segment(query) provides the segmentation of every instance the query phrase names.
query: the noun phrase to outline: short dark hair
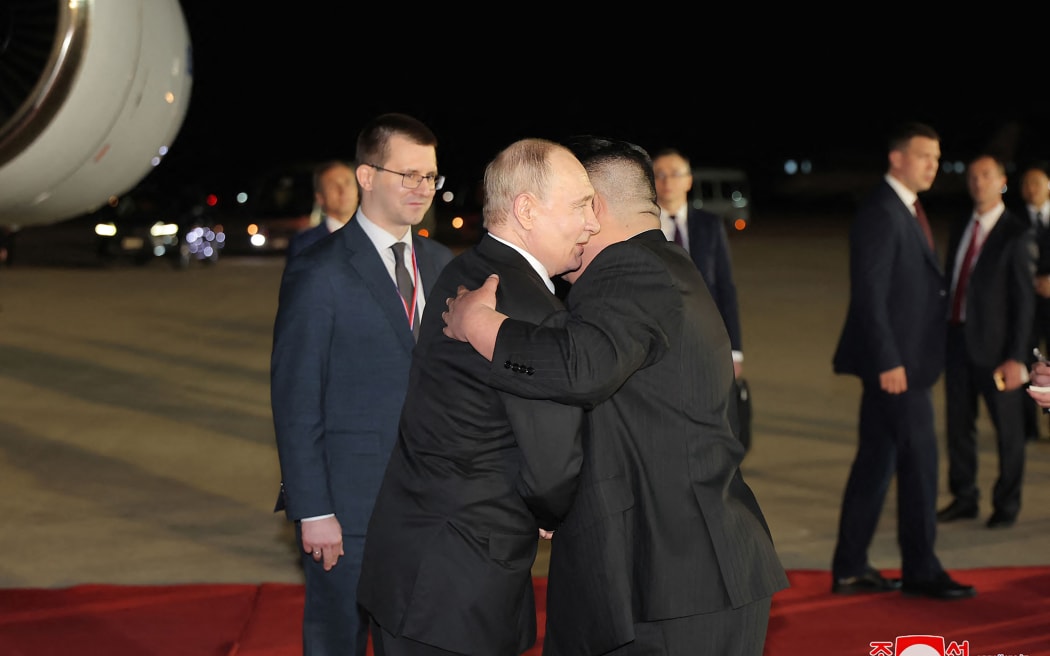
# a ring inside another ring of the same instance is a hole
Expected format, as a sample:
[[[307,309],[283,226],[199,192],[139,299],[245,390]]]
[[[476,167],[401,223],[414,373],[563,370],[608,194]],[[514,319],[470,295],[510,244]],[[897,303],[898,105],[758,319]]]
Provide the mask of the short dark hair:
[[[337,159],[323,161],[314,167],[312,180],[313,184],[313,188],[315,192],[321,192],[321,178],[330,170],[337,167],[347,167],[353,172],[357,166],[353,162]]]
[[[652,160],[667,156],[677,156],[684,160],[687,165],[691,167],[690,158],[677,148],[669,147],[664,147],[655,151],[652,156]]]
[[[1000,174],[1005,176],[1007,173],[1005,161],[1002,157],[994,152],[986,151],[982,151],[970,158],[967,168],[978,160],[985,159],[991,159],[995,165],[997,170]]]
[[[622,198],[649,203],[655,208],[657,204],[652,160],[645,149],[631,142],[589,135],[578,135],[565,140],[565,144],[580,161],[589,174],[606,172],[607,165],[616,165],[620,168],[625,167],[635,170],[625,181],[624,188],[616,190]]]
[[[890,152],[905,149],[911,140],[916,137],[923,137],[935,140],[940,141],[938,133],[930,126],[924,123],[913,121],[908,121],[898,125],[891,130],[888,141],[888,149]]]
[[[1050,176],[1050,162],[1043,160],[1036,160],[1026,163],[1021,169],[1022,174],[1032,170],[1037,170],[1049,176]]]
[[[418,145],[437,147],[437,137],[424,123],[409,115],[395,112],[382,114],[376,117],[364,126],[357,138],[355,158],[358,164],[383,164],[387,158],[390,138],[395,135],[402,135]]]
[[[644,173],[649,185],[655,188],[655,181],[652,166],[652,159],[644,148],[628,141],[618,140],[590,135],[577,135],[566,140],[565,144],[581,162],[586,169],[590,170],[595,166],[611,161],[632,162]]]

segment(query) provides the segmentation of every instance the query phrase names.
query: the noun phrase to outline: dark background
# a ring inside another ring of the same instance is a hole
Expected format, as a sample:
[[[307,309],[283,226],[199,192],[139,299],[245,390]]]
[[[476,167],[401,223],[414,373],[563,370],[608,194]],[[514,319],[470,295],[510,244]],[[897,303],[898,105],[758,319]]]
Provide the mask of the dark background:
[[[1038,68],[1027,71],[1017,50],[1013,60],[995,54],[978,57],[944,47],[920,29],[897,29],[866,38],[844,29],[839,37],[819,36],[810,22],[793,18],[789,29],[767,14],[760,29],[748,22],[737,34],[733,25],[748,17],[724,8],[702,20],[669,14],[656,17],[674,31],[665,45],[650,32],[645,16],[626,15],[618,25],[584,21],[571,26],[552,9],[534,16],[508,5],[505,17],[493,18],[489,9],[388,5],[380,11],[350,3],[309,0],[266,7],[238,0],[181,0],[193,43],[193,93],[184,126],[165,162],[150,176],[213,185],[240,184],[267,168],[334,157],[352,158],[357,130],[374,114],[400,110],[422,119],[437,133],[439,169],[453,182],[480,178],[485,163],[503,146],[525,135],[557,139],[577,133],[594,133],[631,140],[647,148],[678,146],[698,165],[734,166],[748,170],[757,204],[785,202],[783,164],[787,157],[811,161],[818,185],[827,179],[842,199],[885,170],[887,129],[899,120],[925,120],[941,133],[945,168],[990,147],[1015,166],[1050,157],[1050,98]],[[966,192],[950,174],[940,175],[934,188],[954,197]],[[691,31],[688,21],[703,20]]]

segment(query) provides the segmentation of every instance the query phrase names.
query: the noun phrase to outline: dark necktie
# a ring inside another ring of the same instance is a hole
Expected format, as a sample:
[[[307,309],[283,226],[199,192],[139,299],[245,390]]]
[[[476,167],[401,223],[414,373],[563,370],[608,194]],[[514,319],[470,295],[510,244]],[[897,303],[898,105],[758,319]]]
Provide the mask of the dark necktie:
[[[1034,215],[1033,224],[1037,235],[1040,235],[1047,229],[1042,220],[1041,212],[1036,211]]]
[[[979,250],[979,239],[980,225],[975,219],[973,222],[970,241],[959,271],[951,307],[951,322],[957,324],[962,321],[962,308],[965,298],[968,281],[974,260]]]
[[[406,244],[402,242],[396,242],[391,246],[395,256],[395,275],[399,292],[400,292],[414,338],[418,339],[419,328],[418,313],[415,307],[415,291],[412,277],[405,265],[404,256]]]
[[[673,226],[674,234],[673,233],[674,242],[680,246],[684,247],[684,242],[683,238],[682,233],[679,229],[677,219],[674,217],[672,217]]]
[[[934,240],[932,235],[932,231],[929,224],[928,219],[923,207],[917,197],[913,204],[915,211],[917,220],[918,220],[926,238],[929,246],[931,250],[935,250]]]

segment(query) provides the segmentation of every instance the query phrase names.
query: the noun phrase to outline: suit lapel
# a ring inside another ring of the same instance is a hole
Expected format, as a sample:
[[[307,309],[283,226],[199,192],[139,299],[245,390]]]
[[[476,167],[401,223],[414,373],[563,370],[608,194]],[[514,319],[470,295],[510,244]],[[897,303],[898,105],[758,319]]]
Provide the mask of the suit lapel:
[[[937,257],[935,250],[930,248],[926,236],[918,219],[899,197],[894,189],[887,182],[882,183],[892,198],[896,199],[899,208],[898,212],[901,218],[909,226],[908,230],[912,233],[914,239],[920,243],[927,261],[939,272],[941,272],[941,264]]]
[[[380,311],[388,318],[392,329],[406,349],[411,352],[415,344],[400,295],[374,245],[356,221],[352,220],[337,233],[343,236],[343,242],[347,250],[346,265],[352,270],[351,275],[360,279],[368,287]]]
[[[542,287],[547,294],[551,294],[550,290],[537,272],[523,256],[512,248],[486,235],[482,238],[477,247],[479,254],[492,261],[499,262],[501,266],[518,269],[537,286]]]

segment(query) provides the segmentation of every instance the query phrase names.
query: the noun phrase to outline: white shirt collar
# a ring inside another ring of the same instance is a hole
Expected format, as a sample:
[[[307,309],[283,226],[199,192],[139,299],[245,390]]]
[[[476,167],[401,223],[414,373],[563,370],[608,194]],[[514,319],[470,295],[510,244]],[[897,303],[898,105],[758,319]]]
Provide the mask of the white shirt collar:
[[[323,219],[329,232],[334,232],[341,228],[346,224],[327,215],[323,215]]]
[[[532,267],[539,275],[546,285],[551,293],[556,293],[554,285],[549,274],[543,265],[533,256],[528,252],[518,246],[507,241],[489,232],[488,236],[505,245],[513,249],[523,256]]]
[[[685,225],[688,213],[688,203],[679,208],[676,213],[670,213],[661,207],[660,222],[661,220],[661,228],[664,233],[666,238],[670,241],[674,240],[675,229],[676,225],[680,226],[680,230],[685,234]]]
[[[412,242],[411,229],[406,229],[404,236],[399,240],[385,230],[378,226],[364,215],[363,211],[359,207],[353,220],[357,220],[362,229],[373,243],[377,250],[384,256],[387,252],[391,252],[390,248],[396,241],[400,241],[406,244],[406,254],[410,254],[412,250]]]
[[[1050,220],[1050,199],[1039,206],[1026,204],[1026,208],[1028,212],[1028,217],[1031,221],[1037,211],[1039,212],[1043,225],[1046,226]]]
[[[916,193],[908,188],[902,183],[887,172],[883,177],[886,181],[894,190],[908,209],[913,209],[914,204],[918,197]]]
[[[1005,209],[1004,203],[1001,200],[998,204],[986,212],[980,214],[974,213],[973,218],[977,220],[981,227],[981,239],[983,240],[990,232],[994,227]]]

